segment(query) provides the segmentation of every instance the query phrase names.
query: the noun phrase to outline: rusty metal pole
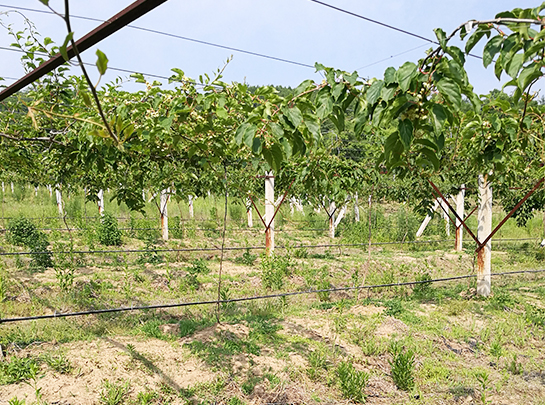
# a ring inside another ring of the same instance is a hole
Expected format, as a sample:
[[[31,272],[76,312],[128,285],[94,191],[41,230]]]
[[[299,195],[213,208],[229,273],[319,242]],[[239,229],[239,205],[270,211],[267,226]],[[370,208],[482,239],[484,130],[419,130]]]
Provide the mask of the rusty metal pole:
[[[461,252],[463,248],[463,227],[460,220],[457,217],[456,222],[455,247],[455,251]],[[462,184],[460,190],[460,191],[456,197],[456,211],[459,217],[460,218],[464,218],[464,206],[465,190],[465,186],[466,185]]]
[[[478,214],[478,231],[477,236],[479,241],[484,241],[491,234],[492,228],[492,191],[488,182],[488,175],[479,175],[478,182],[480,202]],[[491,292],[491,241],[489,238],[487,243],[478,250],[477,257],[477,294],[483,296],[488,296]]]
[[[274,194],[274,180],[273,171],[266,173],[265,180],[265,218],[266,228],[265,232],[266,240],[266,254],[269,256],[273,254],[274,248],[274,218],[275,212],[274,201],[275,203]]]

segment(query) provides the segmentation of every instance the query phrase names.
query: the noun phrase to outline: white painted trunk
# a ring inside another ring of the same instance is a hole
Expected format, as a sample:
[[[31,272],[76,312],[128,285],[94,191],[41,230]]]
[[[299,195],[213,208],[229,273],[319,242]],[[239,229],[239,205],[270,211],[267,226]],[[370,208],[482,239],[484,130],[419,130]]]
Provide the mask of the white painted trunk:
[[[455,199],[456,203],[456,210],[458,217],[463,220],[465,215],[464,208],[465,189],[465,185],[462,184],[459,192]],[[456,218],[456,233],[455,246],[455,250],[460,252],[463,248],[463,226],[461,222]]]
[[[253,209],[252,204],[250,199],[247,199],[246,201],[247,219],[247,224],[249,228],[253,227]]]
[[[358,202],[358,194],[356,193],[354,197],[354,210],[355,222],[360,222],[360,214]]]
[[[62,198],[62,194],[60,190],[57,185],[57,188],[55,189],[57,206],[58,207],[58,211],[60,215],[64,215],[63,204]]]
[[[450,221],[448,213],[449,212],[449,208],[446,202],[441,198],[440,197],[439,201],[442,208],[442,216],[445,222],[445,232],[447,237],[450,236]]]
[[[194,207],[193,203],[194,199],[194,196],[190,195],[189,194],[188,200],[189,198],[189,214],[190,218],[194,218]]]
[[[478,213],[478,230],[477,237],[480,242],[484,241],[492,231],[492,190],[487,180],[487,176],[479,175],[478,181],[480,202]],[[477,294],[483,296],[488,296],[491,292],[491,240],[489,240],[485,246],[478,252],[477,263]]]
[[[432,216],[428,214],[423,221],[416,234],[416,237],[421,237],[422,235],[432,218]],[[436,199],[432,208],[432,212],[434,212],[438,209],[439,205],[438,199],[437,201]]]
[[[14,185],[12,181],[11,184],[11,193],[14,194]]]
[[[166,242],[169,238],[168,223],[168,204],[170,189],[165,189],[161,191],[160,202],[161,225],[162,233],[162,237]]]
[[[266,249],[267,255],[271,255],[274,250],[274,219],[273,219],[275,210],[274,201],[275,203],[274,194],[274,178],[272,170],[271,172],[267,173],[265,179],[265,222],[269,228],[266,231]]]
[[[328,209],[329,223],[329,235],[331,239],[335,238],[335,210],[336,206],[334,202],[331,202]]]
[[[337,228],[340,222],[344,217],[344,216],[346,213],[347,209],[347,205],[344,205],[341,209],[336,218],[334,224],[335,229]]]
[[[99,214],[100,216],[104,216],[104,192],[101,188],[98,193],[98,206]]]

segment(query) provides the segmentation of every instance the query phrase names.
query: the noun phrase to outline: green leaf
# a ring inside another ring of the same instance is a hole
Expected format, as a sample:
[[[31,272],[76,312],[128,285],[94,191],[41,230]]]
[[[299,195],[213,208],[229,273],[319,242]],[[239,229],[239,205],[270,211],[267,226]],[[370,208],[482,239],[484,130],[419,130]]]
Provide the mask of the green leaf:
[[[257,127],[254,125],[249,125],[246,129],[243,135],[243,141],[248,148],[253,148],[254,139]]]
[[[39,0],[41,3],[47,6],[49,5],[49,0]]]
[[[483,63],[484,67],[488,67],[493,60],[495,55],[500,51],[503,39],[499,34],[488,41],[483,50]]]
[[[257,137],[253,139],[252,148],[252,152],[256,155],[260,154],[262,150],[262,142],[260,138],[258,137]]]
[[[322,119],[328,116],[332,112],[333,108],[333,101],[330,93],[329,88],[326,87],[321,89],[318,93],[317,98],[317,103],[318,107],[316,111],[318,118]]]
[[[445,109],[442,105],[438,104],[434,104],[430,112],[431,112],[432,115],[434,119],[434,124],[436,132],[441,132],[447,119],[447,113]]]
[[[284,131],[281,125],[275,122],[271,122],[269,125],[270,129],[271,129],[274,136],[278,139],[282,138],[284,135]]]
[[[81,91],[80,93],[83,99],[84,103],[87,107],[92,107],[93,105],[90,97],[88,93],[84,91]]]
[[[534,62],[523,69],[520,74],[518,78],[518,86],[523,93],[530,84],[532,82],[537,79],[543,75],[538,64]]]
[[[366,95],[367,101],[371,106],[374,105],[379,98],[384,85],[384,81],[378,80],[373,83],[368,90]]]
[[[423,148],[419,150],[420,153],[426,156],[427,160],[429,160],[432,164],[435,170],[438,170],[440,166],[440,163],[436,153],[428,148]]]
[[[427,139],[417,139],[413,142],[416,144],[417,144],[430,148],[431,150],[438,151],[438,146],[431,141]]]
[[[282,148],[276,143],[271,146],[271,147],[270,151],[272,156],[272,163],[271,167],[276,171],[280,171],[281,166],[283,159],[283,155]]]
[[[67,47],[73,37],[74,32],[69,32],[65,38],[64,42],[59,49],[59,51],[61,54],[64,60],[67,61],[69,60],[67,52]]]
[[[476,44],[480,41],[482,37],[486,34],[490,35],[490,30],[482,30],[481,28],[477,28],[477,29],[469,38],[466,43],[465,50],[466,54],[469,54]]]
[[[293,124],[293,126],[297,128],[301,123],[303,119],[301,112],[297,106],[295,106],[291,108],[285,108],[284,113],[292,124]]]
[[[405,62],[398,70],[396,73],[396,77],[401,89],[406,92],[409,89],[411,81],[417,74],[417,66],[412,62]]]
[[[235,143],[236,141],[237,145],[241,145],[245,137],[245,134],[248,129],[253,125],[248,123],[244,123],[236,130],[235,137]]]
[[[389,85],[391,86],[383,87],[381,94],[381,98],[386,102],[390,101],[394,95],[397,89],[397,86],[395,85]]]
[[[433,30],[438,40],[441,47],[441,48],[445,49],[446,47],[446,35],[445,31],[440,28],[437,28]]]
[[[226,109],[223,107],[217,107],[216,110],[216,114],[219,118],[224,119],[228,118],[228,114]]]
[[[305,125],[310,132],[313,136],[313,137],[317,139],[321,136],[320,129],[320,125],[319,121],[314,118],[315,117],[309,115],[305,115],[304,121]]]
[[[384,75],[384,82],[388,85],[395,82],[396,80],[396,72],[395,68],[391,67],[389,67],[385,70]]]
[[[522,53],[518,53],[513,56],[506,64],[506,73],[513,78],[516,78],[522,66],[524,58],[524,56]]]
[[[98,58],[96,64],[97,67],[100,74],[100,75],[104,75],[106,72],[108,63],[108,59],[104,53],[98,49],[97,48],[96,54]]]
[[[456,108],[459,109],[461,106],[461,92],[460,88],[457,83],[448,78],[442,77],[436,84],[439,91],[444,98]]]
[[[413,123],[408,119],[403,119],[405,120],[399,122],[398,127],[399,133],[399,137],[402,142],[405,149],[407,150],[409,149],[412,142],[413,136]]]

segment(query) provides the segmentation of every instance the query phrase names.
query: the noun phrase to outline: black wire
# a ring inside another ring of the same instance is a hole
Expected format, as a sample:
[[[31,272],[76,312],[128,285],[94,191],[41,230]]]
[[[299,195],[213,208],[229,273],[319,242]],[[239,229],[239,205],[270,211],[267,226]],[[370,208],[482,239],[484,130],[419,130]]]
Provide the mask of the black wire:
[[[199,83],[189,80],[181,80],[174,77],[169,77],[155,74],[145,73],[140,71],[136,71],[127,69],[119,68],[108,66],[108,70],[116,71],[124,73],[129,73],[133,74],[138,73],[149,77],[161,79],[165,80],[169,80],[201,86],[205,86],[207,85]],[[25,51],[20,49],[14,48],[4,47],[0,46],[0,50],[13,51],[13,52],[26,53]],[[42,52],[32,52],[35,54],[42,56],[52,56]],[[82,63],[87,66],[95,66],[95,64],[87,62]],[[18,80],[17,78],[13,80]]]
[[[193,248],[171,249],[138,249],[116,250],[81,251],[50,251],[26,252],[0,252],[0,256],[20,256],[29,255],[52,254],[82,254],[127,253],[140,253],[155,252],[159,253],[166,252],[184,252],[207,251],[216,251],[222,249],[218,247],[212,247],[208,248]],[[276,246],[275,249],[289,249],[310,248],[333,247],[345,247],[368,246],[368,243],[357,243],[353,244],[328,244],[306,245],[282,246]],[[429,244],[445,242],[454,242],[451,240],[442,240],[432,241],[411,241],[389,242],[378,242],[372,243],[372,246],[407,244]],[[265,250],[266,246],[250,246],[246,247],[227,247],[223,249],[235,251],[242,250]]]
[[[457,280],[472,278],[476,278],[478,275],[463,275],[430,280],[423,280],[406,282],[382,284],[362,286],[345,287],[341,287],[325,289],[300,291],[249,297],[245,297],[223,300],[198,301],[167,304],[159,304],[153,305],[124,307],[66,313],[54,313],[49,315],[45,315],[0,319],[0,323],[7,323],[34,320],[69,317],[87,315],[143,310],[170,308],[215,304],[215,305],[249,301],[264,299],[278,298],[308,294],[315,294],[319,293],[382,288],[423,284]],[[491,273],[490,276],[501,276],[528,273],[538,273],[545,272],[545,268],[541,270],[526,270],[498,273]]]
[[[138,249],[116,250],[78,251],[50,251],[26,252],[0,252],[0,256],[18,256],[48,254],[100,254],[123,253],[144,253],[155,252],[160,253],[177,252],[216,251],[222,249],[218,247],[211,247],[209,248],[192,248],[170,249]],[[328,244],[281,246],[275,246],[275,249],[295,249],[333,247],[333,248],[342,247],[355,247],[368,246],[368,243],[354,243],[350,244]],[[448,239],[441,240],[407,241],[373,242],[370,246],[398,245],[409,244],[425,244],[452,243],[455,241]],[[266,246],[248,246],[246,247],[227,247],[223,250],[239,251],[240,250],[265,250]],[[537,238],[528,238],[516,239],[498,239],[492,240],[492,242],[513,241],[540,240]]]
[[[223,45],[178,35],[148,28],[132,25],[127,25],[127,27],[134,29],[183,40],[219,48],[255,56],[277,61],[314,69],[313,65],[303,63],[259,53]],[[21,7],[15,6],[11,6],[0,4],[0,7],[10,8],[14,9],[34,12],[46,14],[54,14],[53,12],[49,11]],[[81,19],[91,21],[103,23],[105,20],[89,17],[73,15],[70,15],[71,18]]]
[[[364,20],[387,28],[400,32],[405,34],[434,44],[438,45],[440,44],[436,41],[412,32],[375,20],[353,12],[347,10],[339,7],[334,6],[324,2],[317,0],[308,0],[315,3],[335,10]],[[482,57],[470,53],[468,55],[482,60]]]

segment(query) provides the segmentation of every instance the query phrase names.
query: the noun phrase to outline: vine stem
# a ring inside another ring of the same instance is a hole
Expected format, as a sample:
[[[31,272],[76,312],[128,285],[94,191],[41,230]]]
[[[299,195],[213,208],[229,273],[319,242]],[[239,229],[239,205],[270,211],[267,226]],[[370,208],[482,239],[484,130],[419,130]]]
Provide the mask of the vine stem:
[[[219,268],[218,281],[217,299],[216,318],[218,323],[220,323],[220,306],[221,296],[222,278],[222,274],[224,254],[225,244],[226,226],[228,203],[228,199],[227,176],[227,166],[224,160],[224,182],[225,180],[224,211],[223,225],[222,236],[222,240],[220,260]]]
[[[79,65],[83,73],[90,90],[92,94],[100,116],[111,138],[118,144],[119,142],[118,138],[113,132],[104,114],[98,95],[85,67],[78,50],[75,42],[72,38],[70,41]],[[63,17],[69,34],[72,32],[70,20],[69,7],[69,0],[64,0],[65,10],[65,14]]]

